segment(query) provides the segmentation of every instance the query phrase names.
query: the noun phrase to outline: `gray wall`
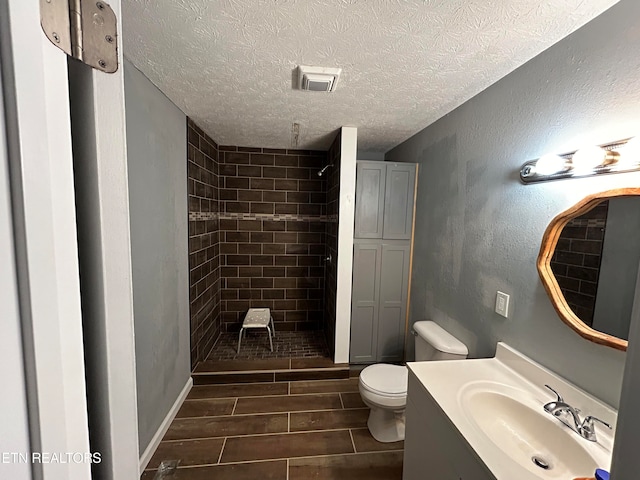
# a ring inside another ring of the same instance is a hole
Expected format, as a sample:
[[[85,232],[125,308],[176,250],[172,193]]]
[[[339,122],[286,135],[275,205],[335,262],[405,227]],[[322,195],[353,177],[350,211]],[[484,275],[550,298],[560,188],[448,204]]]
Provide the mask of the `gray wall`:
[[[635,286],[640,258],[640,197],[612,198],[609,203],[595,306],[593,328],[600,331],[622,338],[628,339],[629,325],[634,300]]]
[[[552,218],[591,192],[640,184],[639,174],[626,174],[524,185],[519,182],[518,171],[524,162],[550,152],[568,152],[588,143],[604,143],[640,133],[640,32],[636,23],[640,15],[640,1],[625,0],[386,154],[386,160],[420,162],[411,308],[411,321],[432,318],[468,345],[472,357],[492,357],[499,340],[507,343],[610,404],[618,406],[625,354],[584,340],[559,320],[538,278],[535,263],[544,229]],[[512,295],[508,320],[494,313],[496,290]]]
[[[190,361],[187,223],[186,116],[130,63],[125,61],[125,96],[133,281],[138,414],[140,453],[145,450],[190,377]]]
[[[366,160],[383,161],[385,158],[385,153],[383,152],[375,152],[371,151],[357,150],[357,160]]]
[[[635,302],[630,323],[629,336],[629,347],[625,366],[618,419],[616,430],[611,470],[611,479],[618,480],[635,479],[640,469],[640,457],[638,453],[638,431],[640,431],[640,417],[637,413],[638,404],[640,404],[640,302]],[[640,275],[636,278],[635,297],[640,299]]]

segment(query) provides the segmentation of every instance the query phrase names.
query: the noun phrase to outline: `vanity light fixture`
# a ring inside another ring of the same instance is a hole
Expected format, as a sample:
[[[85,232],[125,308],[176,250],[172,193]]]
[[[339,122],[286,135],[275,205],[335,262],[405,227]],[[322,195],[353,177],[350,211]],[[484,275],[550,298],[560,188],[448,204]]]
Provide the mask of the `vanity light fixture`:
[[[560,179],[585,177],[599,174],[622,173],[640,171],[640,136],[599,146],[587,146],[572,152],[559,155],[551,154],[545,155],[536,160],[526,162],[520,169],[520,179],[524,184]]]
[[[535,162],[535,171],[541,175],[550,175],[569,170],[571,167],[571,162],[567,159],[554,154],[546,154]]]

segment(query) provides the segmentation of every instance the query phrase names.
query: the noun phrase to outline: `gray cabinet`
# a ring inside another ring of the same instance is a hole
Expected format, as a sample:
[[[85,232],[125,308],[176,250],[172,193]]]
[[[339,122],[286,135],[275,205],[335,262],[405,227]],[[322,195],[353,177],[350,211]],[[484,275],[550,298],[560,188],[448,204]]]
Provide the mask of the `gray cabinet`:
[[[410,244],[406,242],[366,240],[354,240],[354,249],[351,330],[350,363],[364,363],[402,361],[403,355],[410,259]]]
[[[379,299],[378,331],[376,361],[384,362],[401,361],[403,357],[407,302],[410,258],[410,244],[404,242],[400,244],[381,244],[381,261]]]
[[[381,256],[382,246],[378,243],[362,244],[356,243],[354,247],[352,302],[351,329],[350,361],[354,363],[364,363],[375,362],[377,347],[380,289]]]
[[[385,193],[383,223],[383,239],[401,239],[408,240],[411,238],[412,230],[415,178],[416,169],[414,164],[400,164],[388,163],[386,167],[385,184]]]
[[[356,238],[382,238],[383,234],[383,225],[385,198],[386,166],[383,162],[358,161],[356,168],[356,191],[355,214],[355,232],[354,234]]]
[[[350,363],[396,362],[403,360],[409,283],[410,258],[416,171],[416,164],[369,161],[358,161],[356,172],[356,195],[350,351]]]
[[[413,372],[410,368],[409,370],[407,404],[406,413],[406,429],[404,447],[403,480],[424,480],[425,478],[441,480],[496,480],[496,478],[474,451]]]
[[[415,164],[368,161],[357,161],[356,175],[355,238],[401,239],[410,240],[413,218],[413,205],[416,168]]]

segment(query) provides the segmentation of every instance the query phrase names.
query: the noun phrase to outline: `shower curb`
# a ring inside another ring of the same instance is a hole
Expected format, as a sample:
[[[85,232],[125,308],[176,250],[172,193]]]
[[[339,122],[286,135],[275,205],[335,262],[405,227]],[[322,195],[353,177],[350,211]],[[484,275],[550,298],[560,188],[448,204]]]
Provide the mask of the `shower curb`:
[[[210,370],[206,362],[202,362],[195,370],[192,374],[194,381],[194,385],[228,384],[235,383],[264,383],[309,380],[325,380],[344,379],[349,378],[350,374],[349,364],[331,364],[331,366],[326,366],[311,368],[254,368],[243,370],[234,369],[216,370]],[[232,366],[234,362],[225,362]]]

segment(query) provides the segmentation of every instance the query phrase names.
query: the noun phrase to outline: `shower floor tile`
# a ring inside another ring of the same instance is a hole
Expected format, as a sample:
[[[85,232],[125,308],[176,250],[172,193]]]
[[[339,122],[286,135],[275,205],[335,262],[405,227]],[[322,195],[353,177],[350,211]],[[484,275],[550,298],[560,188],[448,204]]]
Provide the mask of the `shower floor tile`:
[[[284,358],[302,358],[329,357],[329,353],[324,332],[320,331],[286,332],[277,332],[273,338],[273,352],[270,352],[268,336],[264,329],[249,329],[245,333],[239,354],[237,350],[238,342],[238,333],[222,333],[219,339],[208,356],[206,361],[246,360]]]

